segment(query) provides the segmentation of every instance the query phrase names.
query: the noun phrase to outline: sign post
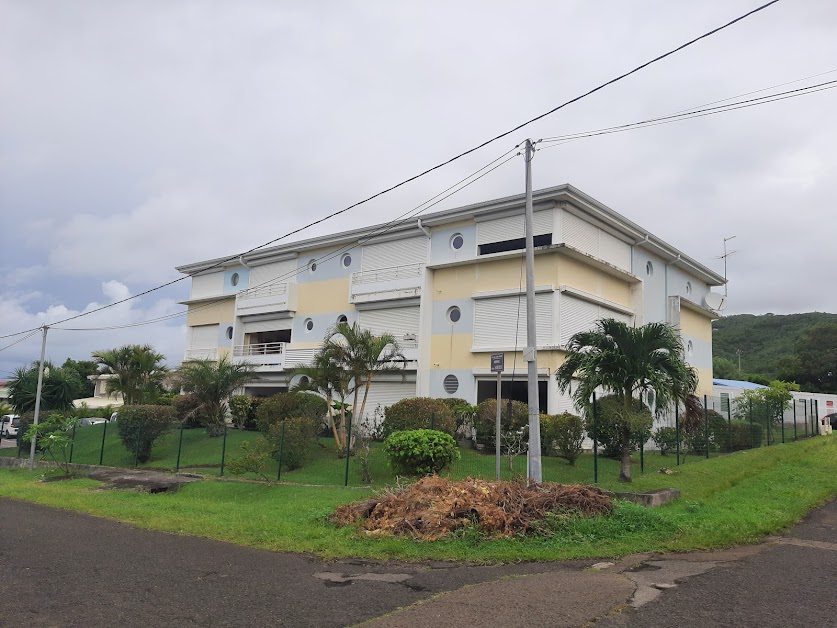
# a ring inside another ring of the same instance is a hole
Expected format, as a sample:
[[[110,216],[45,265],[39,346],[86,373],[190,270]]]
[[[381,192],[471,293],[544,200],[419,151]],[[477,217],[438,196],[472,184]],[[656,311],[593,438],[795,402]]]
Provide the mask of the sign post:
[[[502,373],[504,369],[504,353],[491,354],[491,371],[497,373],[496,404],[495,448],[495,468],[496,480],[500,481],[501,449],[501,409],[502,405],[501,398],[501,383]]]

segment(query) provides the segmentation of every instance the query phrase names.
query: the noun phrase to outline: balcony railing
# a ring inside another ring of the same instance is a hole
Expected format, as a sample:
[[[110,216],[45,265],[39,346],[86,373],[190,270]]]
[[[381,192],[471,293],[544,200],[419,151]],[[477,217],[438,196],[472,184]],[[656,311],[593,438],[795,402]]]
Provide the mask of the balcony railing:
[[[274,342],[270,343],[263,343],[239,345],[234,345],[233,352],[233,356],[253,356],[270,355],[283,354],[285,351],[285,343],[281,342]]]
[[[213,348],[208,349],[186,349],[184,360],[186,361],[195,360],[217,360],[217,349]]]
[[[416,277],[420,277],[423,267],[422,263],[407,265],[360,272],[353,273],[352,278],[352,282],[356,284],[363,284],[381,282]]]
[[[240,291],[237,295],[237,299],[242,300],[279,295],[283,295],[288,293],[288,283],[274,283],[250,288]]]

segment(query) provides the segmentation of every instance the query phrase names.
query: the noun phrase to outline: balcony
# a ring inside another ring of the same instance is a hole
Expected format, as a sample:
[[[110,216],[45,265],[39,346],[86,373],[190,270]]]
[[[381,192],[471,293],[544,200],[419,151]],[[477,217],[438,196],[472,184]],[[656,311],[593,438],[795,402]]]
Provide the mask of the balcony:
[[[215,347],[209,349],[187,349],[184,357],[184,361],[209,360],[218,360],[218,351]]]
[[[390,300],[395,299],[420,297],[423,280],[424,264],[412,264],[408,265],[353,273],[351,277],[350,288],[350,303],[355,304]]]
[[[233,347],[233,363],[248,362],[257,366],[259,371],[273,371],[289,369],[310,364],[317,349],[313,348],[289,348],[289,343],[279,342],[238,345]]]
[[[296,311],[296,291],[297,285],[293,283],[275,283],[255,287],[240,291],[236,297],[236,315],[241,316],[291,311]]]

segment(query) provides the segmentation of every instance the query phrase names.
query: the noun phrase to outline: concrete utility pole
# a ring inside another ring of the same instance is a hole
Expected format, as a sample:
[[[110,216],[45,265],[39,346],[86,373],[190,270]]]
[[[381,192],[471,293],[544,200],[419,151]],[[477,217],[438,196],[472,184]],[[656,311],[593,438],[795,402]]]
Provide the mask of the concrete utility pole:
[[[528,364],[528,398],[529,420],[528,478],[531,482],[542,483],[539,410],[537,346],[535,307],[533,211],[532,200],[532,181],[531,164],[534,154],[532,141],[527,139],[525,145],[525,176],[526,190],[525,213],[526,275],[527,333],[527,344],[524,357]]]
[[[43,332],[41,353],[35,403],[33,423],[34,427],[38,425],[42,393],[43,378],[44,374],[46,341],[47,337],[48,326],[44,325],[42,328]],[[30,440],[29,469],[33,471],[36,448],[36,438],[34,434]]]

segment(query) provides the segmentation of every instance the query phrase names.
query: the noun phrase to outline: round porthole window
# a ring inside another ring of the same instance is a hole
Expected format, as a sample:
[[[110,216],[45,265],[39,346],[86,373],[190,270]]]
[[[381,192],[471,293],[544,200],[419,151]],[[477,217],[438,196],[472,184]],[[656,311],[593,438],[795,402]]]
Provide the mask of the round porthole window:
[[[316,272],[317,268],[317,264],[316,260],[311,260],[308,265],[309,271],[312,273]]]
[[[449,374],[444,378],[443,382],[443,386],[446,393],[451,395],[457,392],[459,383],[457,378],[454,374]]]
[[[304,325],[305,329],[309,332],[313,330],[314,328],[314,323],[312,319],[309,318],[304,321]]]
[[[452,323],[457,323],[461,318],[461,311],[459,307],[455,306],[449,308],[447,314],[448,320]]]
[[[233,337],[233,328],[232,326],[228,326],[226,330],[226,337],[231,340]]]
[[[692,290],[692,286],[690,282],[687,282],[685,287],[686,291],[686,295],[691,294]]]
[[[464,239],[461,234],[457,233],[452,236],[450,241],[450,245],[452,249],[457,250],[461,249],[464,244]]]
[[[646,274],[649,276],[653,276],[654,270],[654,269],[653,265],[651,261],[646,262]]]
[[[299,385],[302,386],[306,386],[310,383],[310,379],[306,376],[302,376],[299,381]]]
[[[233,286],[237,286],[240,280],[240,276],[237,272],[232,274],[230,279],[232,287]]]
[[[352,259],[351,255],[347,254],[345,254],[342,258],[342,263],[343,267],[347,268],[350,267],[351,263],[352,263]]]
[[[338,324],[344,323],[348,323],[348,319],[346,315],[342,314],[338,316],[337,321]]]

